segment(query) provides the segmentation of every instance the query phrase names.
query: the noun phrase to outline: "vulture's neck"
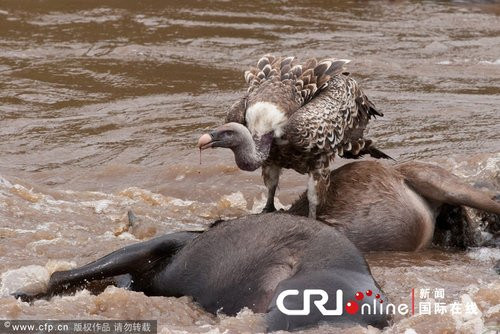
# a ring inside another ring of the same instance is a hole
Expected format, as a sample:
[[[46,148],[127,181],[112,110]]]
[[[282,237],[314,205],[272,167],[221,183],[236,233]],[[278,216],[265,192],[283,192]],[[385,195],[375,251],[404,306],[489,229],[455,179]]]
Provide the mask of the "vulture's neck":
[[[264,161],[268,158],[273,138],[273,131],[264,135],[252,137],[248,131],[243,135],[244,139],[241,145],[233,149],[237,166],[241,169],[247,171],[253,171],[261,167]]]

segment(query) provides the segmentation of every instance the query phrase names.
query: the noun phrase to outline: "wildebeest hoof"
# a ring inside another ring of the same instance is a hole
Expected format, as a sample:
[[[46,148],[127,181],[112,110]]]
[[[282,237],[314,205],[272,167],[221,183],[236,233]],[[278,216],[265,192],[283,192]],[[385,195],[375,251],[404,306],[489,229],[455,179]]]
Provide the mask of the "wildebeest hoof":
[[[26,293],[21,291],[17,291],[11,294],[14,298],[19,299],[24,302],[26,302],[30,303],[36,299],[37,299],[43,294],[38,294]]]

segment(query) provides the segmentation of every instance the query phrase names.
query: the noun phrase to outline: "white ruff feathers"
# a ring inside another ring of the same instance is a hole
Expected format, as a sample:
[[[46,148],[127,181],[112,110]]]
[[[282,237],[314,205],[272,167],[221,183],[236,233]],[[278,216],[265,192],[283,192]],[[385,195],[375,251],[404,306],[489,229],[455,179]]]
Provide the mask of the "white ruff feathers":
[[[246,120],[247,126],[251,134],[254,135],[261,136],[274,130],[274,137],[280,137],[283,133],[283,128],[287,121],[287,117],[285,115],[275,104],[267,102],[257,102],[246,110]]]

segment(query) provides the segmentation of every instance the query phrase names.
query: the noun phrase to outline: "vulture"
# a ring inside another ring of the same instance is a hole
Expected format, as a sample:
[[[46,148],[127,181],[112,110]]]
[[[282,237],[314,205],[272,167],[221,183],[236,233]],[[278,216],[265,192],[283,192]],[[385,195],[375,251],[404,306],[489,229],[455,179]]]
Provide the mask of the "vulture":
[[[245,72],[245,79],[248,86],[247,92],[231,106],[226,116],[225,124],[200,137],[198,143],[200,150],[219,147],[229,148],[233,151],[237,166],[242,170],[253,171],[261,167],[264,183],[268,190],[268,197],[263,212],[275,211],[274,198],[282,168],[292,169],[302,174],[308,173],[307,197],[309,204],[309,217],[316,218],[316,207],[322,203],[329,185],[329,176],[332,169],[335,154],[345,158],[357,158],[365,154],[378,158],[391,158],[372,145],[372,140],[362,138],[368,122],[374,116],[383,116],[361,90],[358,84],[345,70],[344,66],[350,60],[329,58],[321,60],[311,58],[301,64],[296,61],[294,57],[278,57],[267,55],[258,60],[256,67]]]

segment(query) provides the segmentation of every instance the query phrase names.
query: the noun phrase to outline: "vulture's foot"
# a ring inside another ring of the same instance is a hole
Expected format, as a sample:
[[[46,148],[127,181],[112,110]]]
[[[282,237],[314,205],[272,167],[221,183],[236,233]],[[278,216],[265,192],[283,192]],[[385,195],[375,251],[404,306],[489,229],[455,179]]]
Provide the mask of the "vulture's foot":
[[[263,209],[261,213],[268,213],[275,212],[276,210],[275,206],[273,205],[275,204],[269,205],[266,204],[266,205]]]

